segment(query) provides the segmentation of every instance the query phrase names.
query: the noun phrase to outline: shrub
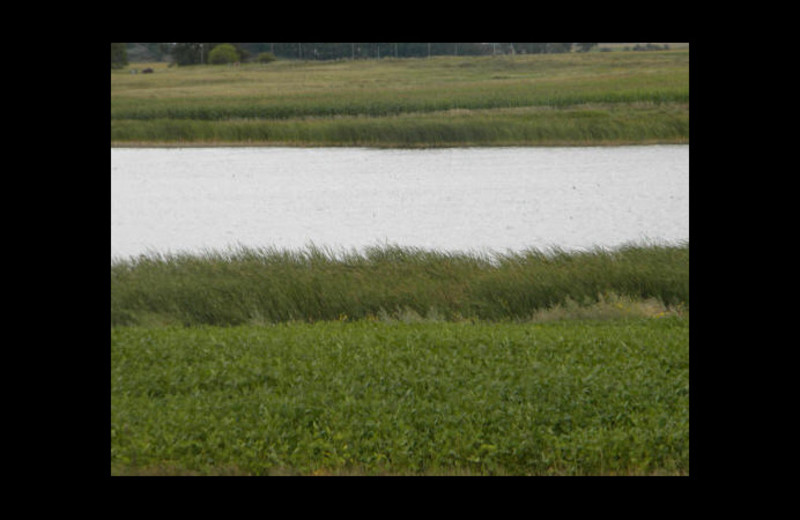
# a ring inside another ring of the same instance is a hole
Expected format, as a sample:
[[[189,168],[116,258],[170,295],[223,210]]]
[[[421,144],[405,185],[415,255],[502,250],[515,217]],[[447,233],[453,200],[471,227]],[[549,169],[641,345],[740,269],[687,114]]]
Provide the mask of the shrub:
[[[272,62],[277,60],[277,58],[273,53],[269,52],[263,52],[259,54],[258,55],[256,59],[258,63],[262,63],[264,64]]]
[[[236,49],[233,45],[226,43],[218,45],[211,50],[209,54],[209,63],[214,64],[224,64],[237,62],[240,60],[238,51]]]

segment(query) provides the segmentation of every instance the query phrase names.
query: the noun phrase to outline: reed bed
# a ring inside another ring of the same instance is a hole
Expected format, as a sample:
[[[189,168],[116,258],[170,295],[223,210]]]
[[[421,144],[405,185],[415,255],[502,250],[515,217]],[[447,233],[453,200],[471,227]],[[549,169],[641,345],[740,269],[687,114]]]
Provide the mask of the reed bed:
[[[481,111],[453,111],[441,114],[405,115],[378,118],[357,116],[269,121],[257,119],[242,119],[222,121],[209,121],[185,119],[161,119],[142,121],[121,120],[112,128],[112,139],[118,142],[226,143],[301,144],[312,146],[432,147],[437,146],[504,145],[537,145],[667,142],[677,143],[688,142],[689,122],[688,113],[681,107],[652,105],[635,109],[597,106],[561,110],[543,109],[485,110]]]
[[[337,251],[311,246],[303,250],[236,248],[226,252],[210,251],[203,254],[143,255],[111,262],[111,325],[215,325],[264,324],[295,321],[349,320],[414,317],[445,321],[478,320],[529,320],[547,310],[567,306],[616,303],[620,308],[632,301],[656,300],[663,309],[689,306],[689,243],[681,245],[629,245],[618,248],[574,252],[529,250],[522,252],[490,253],[441,252],[395,246],[377,246],[358,251]]]

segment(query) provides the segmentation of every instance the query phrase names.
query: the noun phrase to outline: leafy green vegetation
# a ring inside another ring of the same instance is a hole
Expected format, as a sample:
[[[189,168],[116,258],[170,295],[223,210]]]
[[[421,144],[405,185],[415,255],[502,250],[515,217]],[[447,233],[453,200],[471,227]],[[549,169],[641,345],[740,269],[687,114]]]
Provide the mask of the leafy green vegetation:
[[[235,47],[230,44],[220,44],[213,48],[209,53],[209,63],[217,65],[222,64],[227,64],[237,62],[241,59]]]
[[[400,321],[333,321],[262,326],[166,328],[111,327],[111,468],[114,475],[684,475],[689,473],[689,437],[688,317],[671,317],[601,321],[556,321],[544,323],[407,323]]]

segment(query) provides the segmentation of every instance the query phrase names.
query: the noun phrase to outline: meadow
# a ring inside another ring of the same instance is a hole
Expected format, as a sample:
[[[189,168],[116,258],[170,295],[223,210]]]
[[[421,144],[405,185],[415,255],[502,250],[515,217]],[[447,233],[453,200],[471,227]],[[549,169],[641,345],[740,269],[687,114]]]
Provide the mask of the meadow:
[[[153,64],[154,74],[130,74],[128,70],[111,72],[111,142],[115,146],[168,145],[267,145],[410,147],[454,146],[561,145],[687,143],[689,135],[689,54],[686,48],[672,51],[599,53],[484,57],[446,57],[369,60],[309,61],[280,61],[264,65],[168,67],[164,64]]]
[[[646,245],[576,253],[531,251],[487,256],[380,246],[363,253],[324,250],[286,251],[244,249],[200,255],[145,255],[112,263],[111,310],[111,471],[113,475],[293,475],[399,476],[586,475],[687,475],[689,471],[689,315],[687,246]]]

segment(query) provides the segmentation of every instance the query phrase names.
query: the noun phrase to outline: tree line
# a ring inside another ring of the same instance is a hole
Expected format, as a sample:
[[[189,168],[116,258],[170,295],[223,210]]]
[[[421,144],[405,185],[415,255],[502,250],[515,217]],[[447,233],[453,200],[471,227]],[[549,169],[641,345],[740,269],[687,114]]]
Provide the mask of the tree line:
[[[549,43],[513,42],[497,43],[453,42],[382,42],[340,42],[326,43],[304,42],[240,43],[155,43],[135,44],[112,43],[112,67],[127,65],[127,54],[135,51],[147,53],[150,59],[157,61],[171,60],[179,65],[212,64],[213,52],[219,45],[232,45],[236,52],[237,61],[254,61],[268,57],[275,59],[296,60],[374,59],[443,56],[474,56],[563,53],[573,51],[586,52],[598,43]]]

